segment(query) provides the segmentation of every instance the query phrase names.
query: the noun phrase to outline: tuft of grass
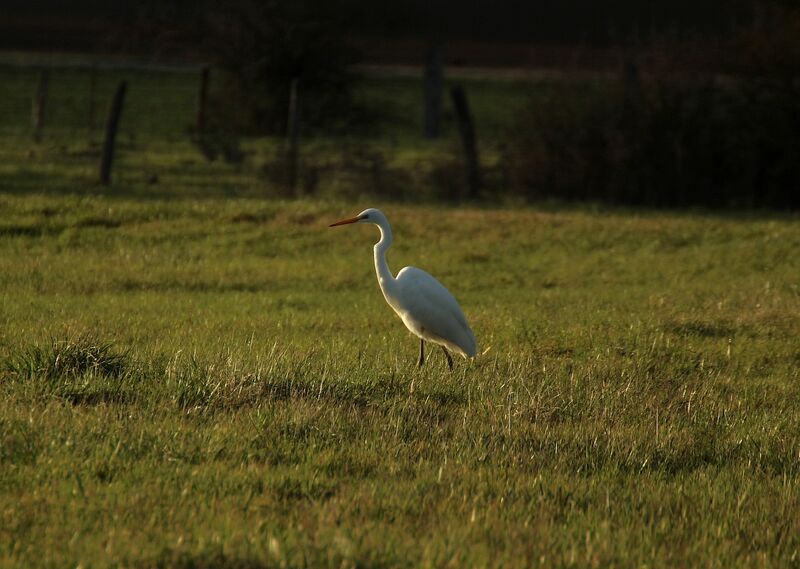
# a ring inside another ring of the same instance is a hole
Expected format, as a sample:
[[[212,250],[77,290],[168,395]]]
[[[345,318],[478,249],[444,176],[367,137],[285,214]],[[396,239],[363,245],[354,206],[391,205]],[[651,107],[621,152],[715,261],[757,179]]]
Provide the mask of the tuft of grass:
[[[55,396],[75,405],[94,405],[105,403],[128,401],[132,397],[127,385],[135,376],[128,351],[117,351],[112,342],[102,341],[87,335],[61,339],[51,338],[43,344],[35,343],[12,351],[3,367],[6,376],[13,381],[25,384],[33,392],[45,396]]]
[[[128,354],[124,352],[117,352],[111,342],[106,342],[84,335],[73,338],[59,339],[51,338],[45,345],[35,344],[20,349],[13,353],[7,362],[7,370],[12,376],[22,380],[38,380],[49,382],[71,380],[87,376],[100,376],[112,378],[118,378],[124,375],[128,367]]]

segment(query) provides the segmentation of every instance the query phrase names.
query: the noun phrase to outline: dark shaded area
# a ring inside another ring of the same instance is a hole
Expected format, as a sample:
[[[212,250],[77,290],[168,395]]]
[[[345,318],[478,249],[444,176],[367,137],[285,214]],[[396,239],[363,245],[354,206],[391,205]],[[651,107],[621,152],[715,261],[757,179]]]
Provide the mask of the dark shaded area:
[[[437,36],[447,40],[462,39],[509,42],[579,43],[606,44],[642,40],[662,34],[727,33],[735,26],[749,18],[752,11],[752,2],[732,0],[710,0],[700,3],[685,0],[663,1],[612,0],[603,2],[587,0],[567,0],[560,2],[532,2],[524,0],[508,0],[501,2],[482,0],[447,1],[434,3],[423,0],[410,0],[405,2],[386,5],[366,2],[351,2],[356,9],[358,23],[367,32],[400,37]]]
[[[130,392],[122,390],[98,389],[100,390],[68,391],[60,394],[61,398],[73,405],[78,406],[96,406],[105,404],[109,405],[114,404],[125,404],[134,401],[134,397]]]
[[[679,336],[686,337],[696,336],[708,338],[733,338],[737,333],[737,328],[727,322],[707,322],[696,320],[689,320],[687,321],[677,321],[667,322],[664,328],[668,331]]]
[[[330,3],[302,0],[261,2],[265,8],[304,8],[310,6],[325,17],[334,16],[348,21],[350,36],[364,38],[423,38],[436,37],[446,40],[464,39],[493,42],[614,44],[648,40],[663,35],[675,37],[722,35],[758,17],[760,1],[746,0],[667,1],[613,0],[599,2],[592,0],[566,0],[562,2],[550,2],[470,0],[431,2],[424,0],[407,0],[402,2],[378,3],[365,0],[346,0]],[[50,37],[49,41],[60,41],[59,47],[80,44],[85,47],[97,40],[132,44],[137,39],[131,35],[102,38],[103,27],[141,31],[157,21],[163,30],[175,30],[194,18],[202,8],[189,0],[173,0],[168,2],[121,0],[112,3],[89,0],[66,2],[62,0],[40,0],[32,2],[10,0],[5,3],[10,17],[7,26],[18,29],[17,35],[3,35],[1,47],[34,47],[37,42],[47,42],[48,38],[32,21],[63,30],[60,38]],[[80,28],[96,32],[93,36],[80,38],[76,31]]]

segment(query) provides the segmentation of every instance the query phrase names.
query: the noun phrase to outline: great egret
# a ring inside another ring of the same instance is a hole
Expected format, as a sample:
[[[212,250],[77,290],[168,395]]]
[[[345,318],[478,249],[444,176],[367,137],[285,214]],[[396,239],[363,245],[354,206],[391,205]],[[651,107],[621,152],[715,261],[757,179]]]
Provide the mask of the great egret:
[[[440,345],[447,359],[448,365],[452,370],[453,362],[448,349],[465,357],[475,357],[477,349],[475,338],[458,303],[451,293],[430,274],[415,267],[404,267],[395,278],[392,274],[386,260],[386,252],[394,239],[388,220],[379,209],[370,208],[361,212],[358,216],[333,223],[330,227],[358,223],[372,223],[380,229],[381,239],[374,247],[374,260],[376,273],[381,290],[387,302],[401,318],[408,329],[420,338],[419,366],[424,365],[424,344],[426,340]]]

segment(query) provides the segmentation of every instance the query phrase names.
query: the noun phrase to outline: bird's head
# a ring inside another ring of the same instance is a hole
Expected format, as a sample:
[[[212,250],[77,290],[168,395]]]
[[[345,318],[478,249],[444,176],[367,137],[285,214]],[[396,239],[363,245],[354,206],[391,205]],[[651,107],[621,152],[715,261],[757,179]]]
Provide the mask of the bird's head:
[[[370,223],[381,226],[386,224],[386,217],[379,209],[373,208],[368,208],[356,216],[338,221],[330,225],[331,227],[348,224],[359,223]]]

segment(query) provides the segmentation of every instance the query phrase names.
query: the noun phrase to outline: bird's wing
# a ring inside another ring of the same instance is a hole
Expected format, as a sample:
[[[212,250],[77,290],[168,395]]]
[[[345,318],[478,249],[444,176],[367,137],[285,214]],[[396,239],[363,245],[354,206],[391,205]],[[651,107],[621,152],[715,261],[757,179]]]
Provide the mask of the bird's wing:
[[[458,303],[451,293],[441,283],[428,273],[414,267],[406,267],[398,273],[397,280],[399,284],[402,308],[418,324],[433,335],[459,348],[467,356],[474,356],[477,350],[474,336]]]

